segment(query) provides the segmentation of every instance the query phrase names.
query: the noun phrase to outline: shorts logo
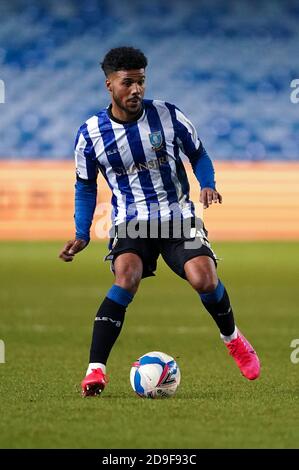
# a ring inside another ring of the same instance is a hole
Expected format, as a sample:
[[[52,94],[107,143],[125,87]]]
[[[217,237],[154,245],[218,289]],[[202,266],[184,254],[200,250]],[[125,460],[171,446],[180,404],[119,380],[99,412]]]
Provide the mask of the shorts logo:
[[[152,146],[153,151],[157,151],[161,149],[163,144],[163,140],[161,131],[157,131],[149,134],[149,139]]]
[[[115,248],[114,247],[116,246],[118,240],[118,236],[116,235],[113,241],[112,245],[111,250]]]

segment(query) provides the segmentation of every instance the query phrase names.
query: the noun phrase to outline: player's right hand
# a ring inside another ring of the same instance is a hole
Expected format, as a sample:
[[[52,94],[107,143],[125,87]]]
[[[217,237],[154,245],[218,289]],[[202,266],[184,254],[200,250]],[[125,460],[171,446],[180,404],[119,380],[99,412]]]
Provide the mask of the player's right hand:
[[[60,251],[59,258],[64,261],[68,262],[72,261],[76,253],[80,252],[81,251],[86,247],[88,243],[86,240],[80,239],[77,239],[73,240],[69,240],[66,244],[61,252]]]

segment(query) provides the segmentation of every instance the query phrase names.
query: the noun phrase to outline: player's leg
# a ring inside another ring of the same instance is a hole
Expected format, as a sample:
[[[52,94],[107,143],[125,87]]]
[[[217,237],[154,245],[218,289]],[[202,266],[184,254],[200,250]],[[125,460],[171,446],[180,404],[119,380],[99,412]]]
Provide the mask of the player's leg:
[[[90,361],[86,376],[82,383],[82,391],[84,396],[92,396],[97,395],[104,389],[106,382],[106,363],[111,350],[121,331],[124,321],[126,309],[129,304],[132,300],[138,288],[143,272],[143,264],[140,256],[134,253],[127,252],[118,255],[114,261],[114,266],[115,282],[108,292],[97,313],[94,324],[90,354]]]
[[[259,360],[255,352],[249,343],[235,326],[234,317],[228,294],[224,286],[218,278],[216,267],[216,256],[212,250],[207,237],[207,232],[200,219],[190,220],[193,228],[190,232],[184,230],[184,236],[163,241],[161,239],[161,254],[166,262],[174,272],[184,279],[186,279],[198,293],[204,306],[209,312],[219,328],[221,336],[230,353],[236,362],[243,375],[252,380],[259,376],[260,368]],[[188,230],[189,221],[187,220],[186,226]]]
[[[196,290],[200,297],[203,304],[216,323],[223,337],[226,337],[227,340],[235,339],[236,337],[235,325],[233,313],[228,294],[224,286],[218,278],[214,261],[210,256],[197,256],[187,261],[184,266],[185,276],[190,285]]]
[[[205,256],[197,256],[187,261],[184,265],[185,277],[190,284],[199,294],[203,304],[216,323],[220,331],[221,336],[230,353],[235,360],[242,374],[250,380],[254,380],[259,376],[260,370],[260,365],[259,360],[254,350],[250,344],[240,332],[235,325],[233,311],[227,291],[217,275],[215,264],[211,257]]]
[[[143,266],[141,258],[136,253],[124,253],[117,256],[114,262],[115,281],[99,308],[95,319],[93,335],[90,353],[90,364],[98,363],[106,364],[110,352],[122,328],[126,309],[133,298],[138,288],[142,275]]]
[[[162,248],[161,251],[163,258],[173,271],[181,277],[187,280],[191,285],[199,294],[204,305],[211,315],[219,328],[222,335],[229,337],[234,334],[235,326],[233,314],[228,296],[224,287],[218,278],[216,268],[216,259],[207,239],[202,237],[197,242],[197,238],[190,239],[183,237],[181,238],[175,238],[161,241]]]

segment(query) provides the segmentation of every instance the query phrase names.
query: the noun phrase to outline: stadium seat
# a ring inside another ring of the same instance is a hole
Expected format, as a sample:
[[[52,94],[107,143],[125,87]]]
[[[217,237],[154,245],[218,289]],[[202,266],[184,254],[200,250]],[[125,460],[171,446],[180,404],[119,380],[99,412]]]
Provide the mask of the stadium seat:
[[[0,124],[3,135],[0,140],[0,158],[49,158],[58,159],[73,158],[73,144],[77,128],[91,115],[109,103],[99,62],[109,48],[127,43],[142,48],[149,58],[147,96],[174,102],[193,120],[212,159],[236,159],[255,160],[298,159],[298,109],[290,100],[290,83],[298,73],[294,65],[299,39],[298,21],[299,9],[295,1],[275,2],[260,1],[257,15],[255,2],[245,1],[240,3],[226,0],[204,1],[197,4],[191,0],[166,2],[155,0],[150,2],[106,0],[83,2],[78,0],[33,2],[29,4],[22,0],[11,0],[7,6],[0,5],[1,22],[0,35],[0,77],[6,85],[6,104],[0,104]]]

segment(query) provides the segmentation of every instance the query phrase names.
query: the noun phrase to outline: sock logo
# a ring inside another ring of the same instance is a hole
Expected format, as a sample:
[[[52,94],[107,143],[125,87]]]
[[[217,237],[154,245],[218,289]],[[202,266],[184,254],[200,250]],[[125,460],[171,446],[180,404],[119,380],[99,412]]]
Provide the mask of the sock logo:
[[[232,308],[230,307],[227,312],[220,313],[222,312],[218,313],[217,312],[217,316],[224,316],[230,314],[232,310]]]
[[[116,327],[120,328],[121,326],[121,321],[117,320],[113,320],[112,318],[105,316],[101,317],[97,317],[96,316],[95,321],[109,321],[114,324],[115,324]]]

